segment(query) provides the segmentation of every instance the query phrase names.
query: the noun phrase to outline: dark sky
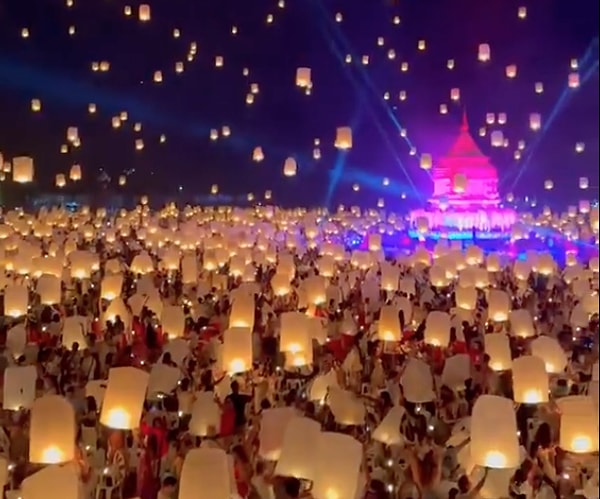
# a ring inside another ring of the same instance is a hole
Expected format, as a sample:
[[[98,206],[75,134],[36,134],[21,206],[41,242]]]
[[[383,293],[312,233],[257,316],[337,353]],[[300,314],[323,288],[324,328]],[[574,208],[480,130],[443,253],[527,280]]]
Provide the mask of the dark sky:
[[[51,191],[55,175],[80,162],[85,178],[80,188],[93,188],[101,167],[115,180],[122,171],[135,170],[128,179],[131,192],[175,192],[181,186],[188,195],[207,194],[214,183],[224,192],[237,195],[271,189],[277,202],[319,205],[327,201],[369,205],[380,196],[393,208],[428,195],[431,185],[416,156],[409,155],[410,145],[439,157],[453,142],[464,106],[474,135],[485,123],[486,113],[507,113],[507,124],[487,128],[502,131],[511,144],[506,148],[491,148],[489,137],[475,139],[498,167],[503,195],[510,191],[562,206],[583,197],[598,196],[598,0],[286,0],[284,9],[274,0],[151,0],[151,21],[138,22],[138,1],[104,0],[57,0],[1,0],[0,5],[0,150],[7,159],[20,154],[35,157],[37,188]],[[340,154],[333,146],[336,126],[353,126],[353,150]],[[312,67],[313,88],[310,97],[294,84],[298,66]],[[59,152],[69,126],[77,126],[83,144],[65,154]],[[567,86],[571,58],[579,59],[580,89],[570,91]],[[290,155],[299,161],[298,177],[283,178],[282,163]],[[480,43],[491,45],[491,62],[482,65],[476,58]],[[529,130],[529,114],[539,112],[545,127],[537,133]],[[230,126],[231,137],[211,142],[210,129]],[[126,110],[129,118],[118,131],[111,128],[111,118]],[[578,190],[578,177],[588,176],[593,189],[586,194]],[[266,157],[262,164],[251,161],[252,149],[261,145]],[[520,139],[528,143],[521,160],[516,162],[512,156]],[[110,61],[109,72],[92,72],[92,61]],[[251,106],[244,101],[253,82],[261,88]],[[313,139],[320,138],[322,159],[312,160]],[[450,88],[461,88],[461,103],[450,102]],[[505,66],[517,64],[517,78],[506,78]],[[186,60],[191,42],[198,43],[193,63]],[[553,179],[556,186],[551,193],[543,189],[544,179]],[[152,81],[154,71],[163,71],[164,82],[158,85]],[[42,101],[40,113],[30,111],[33,97]],[[135,151],[135,138],[144,139],[144,151]],[[215,56],[224,56],[224,67],[215,69]],[[527,19],[518,19],[519,5],[527,8]],[[585,142],[585,152],[575,154],[575,143]],[[535,94],[535,81],[544,83],[544,93]],[[175,74],[177,61],[185,62],[185,72]],[[392,180],[386,191],[380,184],[385,176]],[[441,116],[439,104],[448,104],[449,113]],[[88,114],[88,103],[96,103],[97,113]],[[400,137],[399,128],[407,129],[409,142]],[[428,44],[423,52],[416,48],[421,38]],[[132,6],[133,16],[123,15],[126,4]],[[371,56],[367,67],[360,63],[363,54]],[[403,103],[397,98],[403,89],[408,97]],[[21,38],[22,27],[29,29],[29,38]],[[447,59],[455,60],[454,70],[447,69]],[[143,124],[140,133],[133,130],[135,121]],[[409,71],[401,72],[401,62],[408,62]],[[357,182],[362,189],[357,194],[351,187]],[[352,64],[343,61],[351,53]]]

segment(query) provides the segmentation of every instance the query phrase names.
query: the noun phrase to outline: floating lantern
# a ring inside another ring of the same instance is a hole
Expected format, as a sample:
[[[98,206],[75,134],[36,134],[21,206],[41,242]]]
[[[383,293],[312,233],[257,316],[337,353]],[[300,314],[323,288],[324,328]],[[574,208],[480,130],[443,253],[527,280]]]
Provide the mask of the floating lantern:
[[[480,44],[478,48],[478,60],[481,62],[487,62],[490,60],[491,56],[491,50],[489,44],[485,43],[484,44]]]
[[[432,158],[431,154],[427,153],[423,153],[420,158],[420,167],[425,170],[430,170],[432,167]]]
[[[312,84],[311,73],[311,69],[306,67],[299,67],[296,71],[296,86],[303,88],[309,88]]]
[[[512,365],[512,360],[510,346],[508,336],[503,333],[496,333],[492,334],[486,334],[484,340],[485,352],[490,356],[490,367],[495,371],[503,371],[510,370]]]
[[[471,420],[471,435],[470,452],[473,463],[483,467],[498,469],[504,469],[517,468],[521,463],[515,413],[512,400],[506,398],[490,395],[481,395],[474,404]]]
[[[146,393],[150,377],[149,373],[133,367],[118,367],[109,369],[108,380],[100,417],[100,422],[107,427],[115,429],[134,429],[139,427]]]
[[[514,65],[508,65],[505,69],[505,71],[507,78],[515,78],[517,75],[517,66],[513,64]]]
[[[552,374],[558,374],[564,372],[567,365],[567,359],[564,351],[556,339],[546,336],[541,336],[531,341],[531,355],[538,357],[544,361],[547,373]]]
[[[233,327],[226,330],[223,335],[222,358],[222,369],[230,374],[234,374],[246,372],[252,368],[252,331],[248,328]]]
[[[544,181],[544,189],[547,190],[552,190],[554,187],[554,182],[551,180],[549,179]]]
[[[32,99],[31,102],[31,110],[34,112],[40,112],[42,107],[40,99]]]
[[[498,124],[501,125],[505,125],[507,121],[507,114],[502,112],[500,113],[498,113]]]
[[[520,6],[518,9],[517,14],[518,18],[522,20],[526,19],[527,15],[527,7],[523,6]]]
[[[399,319],[399,311],[397,307],[393,305],[385,305],[381,307],[379,321],[377,327],[377,338],[383,341],[401,341],[402,337],[402,332]]]
[[[494,147],[502,147],[504,144],[504,136],[502,131],[496,130],[490,134],[490,138],[491,144]]]
[[[143,22],[147,22],[150,21],[151,17],[151,9],[149,5],[147,4],[141,4],[139,7],[138,16],[139,20]]]
[[[540,130],[541,128],[541,115],[538,113],[531,113],[529,116],[529,126],[531,130],[536,131]]]
[[[338,127],[336,131],[335,146],[337,149],[347,150],[352,148],[352,131],[350,127]]]
[[[544,86],[542,82],[536,82],[534,86],[535,93],[538,94],[542,94],[544,90]]]
[[[560,446],[563,450],[577,454],[584,454],[598,452],[599,448],[599,444],[598,411],[597,406],[591,396],[576,395],[562,398],[557,401],[559,409],[561,413],[560,428]]]
[[[216,68],[222,68],[224,65],[224,60],[223,56],[216,56],[215,59],[215,63],[214,63]]]
[[[514,360],[512,366],[513,385],[514,401],[518,403],[533,404],[546,403],[549,399],[549,385],[548,376],[545,369],[545,365],[543,360],[534,356],[523,356]]]
[[[66,186],[66,178],[64,174],[57,174],[55,177],[55,183],[56,187],[62,188]]]
[[[283,170],[283,175],[287,177],[292,177],[296,176],[297,172],[297,164],[296,160],[292,157],[289,157],[285,160]]]
[[[589,179],[586,177],[580,177],[579,180],[578,184],[580,189],[585,190],[589,188]]]
[[[356,497],[359,484],[358,479],[362,457],[362,444],[349,435],[330,432],[324,432],[319,435],[318,444],[316,448],[315,459],[315,474],[313,481],[312,493],[316,498],[329,499],[344,499]]]
[[[154,72],[153,77],[153,81],[156,83],[161,83],[163,80],[163,76],[162,71],[158,70]]]
[[[315,464],[314,453],[315,449],[318,444],[321,431],[319,423],[311,419],[303,417],[295,417],[289,421],[283,435],[280,454],[275,469],[275,473],[280,476],[292,476],[296,478],[305,480],[310,479],[314,476],[315,470]]]
[[[202,448],[191,449],[187,454],[182,467],[178,499],[230,499],[232,495],[232,480],[228,455],[224,450],[216,448]]]
[[[579,88],[580,84],[580,78],[579,73],[575,72],[568,74],[568,87],[572,89],[574,89]]]
[[[82,177],[82,175],[81,166],[78,164],[74,164],[70,169],[69,173],[69,177],[71,181],[80,181]]]
[[[31,416],[29,446],[29,462],[36,464],[59,464],[71,461],[75,458],[74,452],[76,432],[75,414],[72,404],[62,396],[52,395],[47,395],[34,401],[31,411]]]
[[[440,104],[439,109],[439,113],[442,114],[447,114],[448,112],[448,108],[446,104]]]
[[[126,185],[126,176],[124,175],[120,175],[118,179],[118,184],[119,186],[123,186]]]
[[[235,298],[231,306],[231,310],[229,320],[230,327],[254,328],[255,302],[253,295],[240,293]]]
[[[512,310],[509,315],[511,333],[519,337],[526,338],[535,336],[536,332],[533,322],[533,319],[528,309],[519,309],[517,310]]]
[[[29,183],[33,181],[34,173],[34,165],[32,157],[21,156],[13,158],[12,165],[13,181],[17,183]]]
[[[8,284],[4,291],[4,315],[15,318],[20,317],[27,314],[29,296],[27,287],[22,285],[14,284]]]
[[[576,153],[580,153],[584,152],[585,148],[585,143],[581,142],[577,142],[575,145],[575,151]]]
[[[450,99],[455,102],[460,100],[460,89],[458,88],[452,88],[450,92]]]
[[[424,341],[428,344],[439,347],[447,347],[450,342],[450,337],[451,319],[448,313],[440,311],[431,311],[427,316],[425,328]]]

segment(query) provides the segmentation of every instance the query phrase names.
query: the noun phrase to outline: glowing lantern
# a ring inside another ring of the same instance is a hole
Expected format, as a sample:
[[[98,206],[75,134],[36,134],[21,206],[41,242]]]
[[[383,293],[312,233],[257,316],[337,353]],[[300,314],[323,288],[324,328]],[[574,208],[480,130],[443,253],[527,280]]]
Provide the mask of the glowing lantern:
[[[489,44],[483,43],[485,44],[480,44],[478,48],[478,60],[481,62],[487,62],[490,60],[491,56],[491,50]]]
[[[223,56],[216,56],[215,59],[215,67],[218,68],[222,68],[224,64],[224,60]]]
[[[477,291],[475,287],[464,287],[460,286],[455,289],[455,296],[456,306],[461,309],[466,310],[474,310],[476,306],[477,298]]]
[[[418,43],[418,47],[417,45],[418,50],[423,51],[426,49],[426,41],[424,40],[419,40]]]
[[[576,153],[580,153],[584,152],[585,148],[585,143],[581,142],[577,142],[575,145],[575,151]]]
[[[70,180],[74,181],[78,181],[81,180],[82,176],[81,166],[78,164],[74,164],[70,169],[69,176]]]
[[[519,309],[515,310],[512,310],[509,315],[510,326],[512,334],[524,338],[535,336],[536,332],[530,312],[526,309]]]
[[[264,160],[264,155],[263,151],[261,147],[255,147],[253,151],[252,156],[253,161],[258,162],[260,162]]]
[[[490,135],[491,145],[494,147],[502,147],[504,144],[504,137],[503,132],[499,130],[494,130]]]
[[[491,289],[488,298],[488,302],[489,318],[494,321],[497,322],[507,321],[510,309],[510,299],[507,293],[501,290]]]
[[[219,428],[220,420],[220,409],[214,398],[214,392],[196,392],[195,399],[191,411],[191,419],[189,425],[189,430],[192,435],[201,437],[212,436],[216,434]]]
[[[123,278],[122,274],[108,274],[103,277],[101,285],[101,298],[111,301],[120,295],[122,290]]]
[[[40,99],[32,99],[31,102],[31,110],[34,112],[40,112],[41,110],[41,103]]]
[[[310,348],[312,351],[312,338],[309,331],[309,322],[306,315],[299,312],[284,312],[281,316],[280,350],[293,356],[306,353]]]
[[[362,457],[362,444],[351,436],[332,432],[322,432],[319,436],[317,448],[315,455],[315,475],[313,479],[312,493],[316,498],[331,499],[343,499],[356,497],[359,481],[355,478],[359,476]],[[356,477],[349,481],[348,477]]]
[[[183,463],[179,488],[179,499],[230,499],[232,495],[232,482],[229,459],[227,454],[224,450],[216,448],[197,448],[189,451]]]
[[[527,7],[523,6],[520,6],[518,9],[517,14],[519,19],[526,19],[527,15]]]
[[[22,156],[13,158],[12,165],[13,181],[17,183],[29,183],[33,181],[34,173],[34,168],[33,159],[30,157]]]
[[[425,170],[430,170],[432,167],[432,158],[431,154],[427,153],[425,153],[421,155],[420,160],[420,167]]]
[[[591,396],[585,396],[579,395],[566,397],[557,400],[558,406],[561,413],[560,430],[560,446],[564,451],[580,454],[598,452],[599,448],[598,430],[598,412],[596,404]]]
[[[141,4],[139,7],[138,16],[139,20],[143,22],[147,22],[150,21],[151,17],[151,9],[149,5],[147,4]]]
[[[239,327],[253,329],[254,327],[255,301],[253,295],[241,293],[239,293],[232,302],[229,323],[230,327]]]
[[[29,296],[27,287],[22,285],[14,284],[9,284],[4,291],[4,314],[7,316],[16,318],[27,314]]]
[[[575,72],[568,74],[568,87],[574,89],[579,88],[580,84],[580,78],[579,73]]]
[[[296,71],[296,84],[298,87],[305,88],[310,87],[312,84],[311,73],[311,69],[306,67],[299,67]]]
[[[175,63],[175,72],[179,74],[184,72],[184,63],[179,61]]]
[[[381,307],[379,321],[377,327],[377,336],[379,340],[393,342],[402,340],[402,332],[399,317],[399,311],[397,307],[393,305],[386,305]]]
[[[554,188],[554,184],[552,180],[549,179],[544,181],[544,189],[547,190],[551,190]]]
[[[321,429],[319,423],[311,419],[303,417],[295,417],[289,421],[284,431],[279,458],[275,469],[275,473],[280,476],[292,476],[299,479],[311,479],[314,475],[315,471],[314,452],[319,440]]]
[[[474,404],[471,421],[471,435],[470,452],[473,463],[480,466],[497,469],[517,468],[520,464],[520,455],[516,419],[512,401],[506,398],[490,395],[481,395]]]
[[[458,88],[452,88],[450,92],[450,99],[455,102],[460,100],[460,89]]]
[[[490,356],[490,367],[495,371],[503,371],[510,370],[512,365],[512,360],[510,346],[508,336],[503,333],[496,333],[492,334],[486,334],[484,340],[485,352]]]
[[[51,305],[60,303],[61,299],[61,282],[60,278],[54,275],[44,274],[38,278],[36,285],[36,292],[40,297],[40,302],[45,305]]]
[[[531,113],[529,116],[529,126],[531,130],[536,131],[540,130],[541,128],[541,115],[538,113]]]
[[[336,131],[335,146],[336,148],[346,150],[352,148],[352,131],[350,127],[338,127]]]
[[[37,464],[57,464],[69,462],[75,458],[74,453],[75,431],[76,427],[74,410],[72,404],[62,396],[48,395],[34,401],[31,412],[29,451],[29,462]]]
[[[513,362],[512,369],[514,401],[518,403],[533,404],[546,403],[549,399],[549,383],[543,360],[533,356],[525,356],[517,358]]]
[[[283,170],[283,175],[287,177],[291,177],[296,176],[297,172],[297,164],[296,160],[292,157],[289,157],[285,160]]]
[[[24,479],[16,497],[28,499],[78,499],[80,497],[80,488],[81,484],[76,467],[67,465],[49,465],[29,475]]]
[[[534,86],[534,89],[536,94],[540,94],[543,93],[544,89],[544,86],[542,82],[536,82]]]
[[[440,311],[432,311],[427,315],[424,338],[425,343],[435,346],[442,347],[447,347],[450,341],[450,337],[451,319],[448,313]]]
[[[579,182],[578,184],[580,189],[584,190],[589,188],[589,179],[586,177],[581,177],[579,178]]]
[[[558,374],[563,372],[567,365],[567,359],[564,351],[556,339],[546,336],[541,336],[531,341],[531,354],[543,360],[545,364],[546,372],[550,374]]]
[[[96,113],[97,109],[97,108],[96,104],[92,103],[91,103],[89,104],[88,105],[88,113],[92,114]]]
[[[517,66],[513,64],[514,65],[508,65],[505,69],[506,74],[507,78],[515,78],[517,75]]]
[[[252,368],[252,331],[248,328],[233,327],[226,330],[223,335],[222,358],[222,369],[230,374],[242,373]]]
[[[118,179],[118,184],[119,186],[123,186],[126,185],[126,176],[124,175],[120,175]]]
[[[117,116],[113,117],[112,116],[111,123],[113,128],[116,129],[121,127],[121,119]]]
[[[55,177],[55,185],[60,188],[62,188],[66,186],[66,178],[64,174],[57,174]]]
[[[453,191],[456,193],[464,193],[467,189],[468,180],[466,176],[461,173],[459,173],[453,176]]]
[[[219,186],[217,184],[213,184],[211,187],[210,191],[211,195],[217,195],[219,192]]]
[[[156,83],[161,83],[163,80],[163,76],[162,71],[158,70],[154,72],[153,77],[153,81]]]
[[[132,367],[118,367],[109,369],[108,381],[99,422],[110,428],[127,430],[138,428],[139,426],[150,375],[146,372]]]
[[[448,112],[448,108],[446,104],[440,104],[439,109],[440,114],[447,114]]]

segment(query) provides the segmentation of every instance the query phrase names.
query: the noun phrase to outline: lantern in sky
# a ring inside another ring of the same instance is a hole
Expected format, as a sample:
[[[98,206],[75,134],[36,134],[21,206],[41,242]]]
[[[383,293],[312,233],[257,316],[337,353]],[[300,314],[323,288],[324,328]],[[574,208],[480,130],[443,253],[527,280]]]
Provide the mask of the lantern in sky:
[[[447,62],[446,67],[447,65],[447,69],[451,70],[454,69],[455,65],[455,63],[454,59],[449,59]]]
[[[536,131],[540,130],[541,128],[541,115],[538,113],[531,113],[529,116],[529,126],[531,130]]]
[[[17,183],[29,183],[33,181],[34,173],[34,165],[32,157],[21,156],[13,158],[12,167],[13,177],[13,181]]]
[[[126,176],[124,175],[120,175],[118,179],[118,184],[119,186],[123,186],[126,185]]]
[[[448,108],[446,104],[440,104],[439,109],[439,113],[444,115],[448,113]]]
[[[233,327],[226,330],[223,335],[222,358],[222,369],[228,373],[233,374],[242,373],[252,368],[252,332],[249,328],[239,327]]]
[[[161,83],[163,80],[163,76],[162,71],[157,70],[157,71],[154,72],[153,77],[153,81],[156,83]]]
[[[576,153],[580,153],[584,152],[585,148],[585,143],[583,142],[577,142],[575,145],[575,151]]]
[[[568,75],[568,84],[569,88],[575,89],[579,87],[580,85],[580,78],[579,73],[575,72],[573,72]]]
[[[41,103],[40,99],[32,99],[31,102],[31,110],[34,112],[40,112],[41,110]]]
[[[510,65],[506,66],[505,71],[507,78],[515,78],[517,75],[517,65],[511,64],[513,65]]]
[[[486,43],[484,43],[479,45],[478,50],[478,60],[481,62],[487,62],[490,60],[491,56],[491,52],[490,45]]]
[[[432,158],[431,154],[427,153],[423,153],[420,158],[420,167],[425,170],[430,170],[432,167]]]
[[[517,14],[518,18],[524,20],[522,19],[526,19],[527,15],[527,7],[524,6],[520,6],[518,9]]]
[[[538,357],[532,356],[524,356],[518,358],[513,361],[512,368],[514,401],[518,403],[531,404],[536,404],[548,402],[549,398],[549,385],[548,374],[546,373],[544,361]]]
[[[486,117],[485,120],[487,125],[492,125],[495,123],[496,119],[495,113],[486,113]]]
[[[139,7],[138,16],[139,20],[143,22],[147,22],[150,21],[151,17],[151,9],[149,5],[147,4],[141,4]]]
[[[458,88],[452,88],[450,92],[450,99],[455,102],[460,100],[460,89]]]
[[[119,367],[109,369],[108,381],[100,417],[100,422],[107,427],[117,429],[134,429],[139,427],[144,402],[150,376],[147,372],[131,367]]]
[[[79,164],[75,164],[71,166],[69,173],[69,177],[71,181],[80,181],[82,178],[82,174],[81,167]]]
[[[289,177],[291,177],[296,176],[297,172],[297,164],[296,160],[292,157],[288,157],[285,161],[284,163],[283,172],[284,176]]]
[[[542,82],[536,82],[534,86],[535,92],[536,94],[540,94],[543,93],[544,89],[544,86]]]
[[[585,190],[589,188],[589,179],[586,177],[580,177],[579,180],[578,184],[580,189]]]
[[[544,181],[544,189],[547,190],[551,190],[554,188],[554,184],[552,180],[549,179]]]
[[[296,84],[298,87],[305,88],[310,87],[312,84],[311,73],[311,69],[306,67],[299,67],[296,71]]]
[[[222,68],[224,64],[224,60],[223,56],[216,56],[215,59],[215,67],[218,68]]]
[[[337,149],[347,150],[352,148],[352,131],[350,127],[338,127],[336,131],[335,146]]]
[[[252,156],[252,160],[256,162],[260,162],[264,160],[264,154],[262,148],[258,146],[254,148]]]
[[[66,179],[65,175],[61,173],[62,174],[57,174],[55,178],[55,185],[60,188],[62,188],[66,186]]]
[[[503,132],[499,130],[495,130],[490,134],[490,138],[491,144],[494,147],[502,147],[504,144],[504,137]]]
[[[418,43],[417,47],[419,51],[424,51],[426,48],[426,41],[424,40],[419,40]]]
[[[498,114],[498,124],[501,125],[505,125],[507,121],[507,114],[503,112],[499,113]]]
[[[54,395],[47,395],[35,400],[31,409],[30,437],[29,442],[29,462],[37,464],[60,464],[74,460],[74,444],[76,435],[75,431],[76,427],[74,410],[72,404],[62,396]]]
[[[596,452],[599,450],[598,409],[596,404],[591,396],[578,395],[561,398],[557,401],[559,409],[561,413],[560,428],[560,446],[563,450],[577,454],[584,454]]]

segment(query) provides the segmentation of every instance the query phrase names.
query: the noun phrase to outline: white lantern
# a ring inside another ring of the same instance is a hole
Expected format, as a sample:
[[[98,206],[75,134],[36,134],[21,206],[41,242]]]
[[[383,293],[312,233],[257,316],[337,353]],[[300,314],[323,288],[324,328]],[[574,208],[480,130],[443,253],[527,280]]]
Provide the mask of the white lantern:
[[[231,374],[242,373],[251,369],[253,356],[252,351],[252,331],[248,328],[234,327],[226,330],[223,335],[222,358],[222,369]]]
[[[178,499],[231,499],[233,493],[230,472],[230,465],[227,454],[224,450],[216,448],[197,448],[189,451],[183,463],[181,474]]]
[[[26,157],[22,156],[13,158],[12,165],[13,177],[13,181],[17,183],[29,183],[33,181],[34,173],[34,165],[32,157]]]
[[[295,159],[291,157],[289,157],[285,160],[284,164],[283,171],[284,176],[289,177],[291,177],[296,176],[297,172],[297,163]]]
[[[518,403],[531,404],[536,404],[548,402],[549,398],[549,386],[548,375],[545,369],[545,364],[543,360],[534,356],[524,356],[513,360],[512,367],[513,385],[514,401]]]
[[[580,177],[579,180],[579,184],[578,184],[580,189],[584,190],[589,188],[589,179],[586,177]]]
[[[25,499],[79,499],[80,495],[81,484],[76,466],[62,465],[51,465],[43,468],[24,479],[18,497]]]
[[[580,78],[579,73],[575,72],[573,72],[568,75],[568,84],[569,88],[575,89],[579,87],[580,85]]]
[[[189,430],[192,435],[202,437],[218,435],[221,413],[219,406],[215,400],[215,396],[213,392],[197,392],[192,408],[191,415],[191,419],[189,425]]]
[[[168,334],[170,339],[181,337],[184,335],[185,325],[185,315],[182,307],[178,305],[165,305],[162,310],[160,320],[163,332]]]
[[[478,60],[481,62],[486,62],[490,60],[491,56],[491,50],[489,44],[485,43],[483,43],[479,45],[478,50]]]
[[[383,341],[402,341],[402,332],[399,317],[399,311],[397,307],[393,305],[385,305],[381,307],[379,321],[377,327],[377,338]]]
[[[151,9],[149,5],[147,4],[141,4],[139,7],[138,16],[139,20],[143,22],[147,22],[150,21],[151,17]]]
[[[488,311],[490,320],[497,322],[507,321],[511,307],[510,299],[507,293],[503,290],[491,289],[488,296]]]
[[[6,287],[4,293],[4,315],[16,318],[27,314],[29,297],[28,290],[26,286],[15,284],[11,284]]]
[[[114,300],[116,297],[120,296],[122,288],[123,282],[123,274],[106,274],[102,280],[101,285],[101,298],[110,301]]]
[[[296,86],[303,88],[308,88],[312,86],[311,69],[306,67],[299,67],[296,71]]]
[[[447,347],[450,341],[450,337],[451,319],[448,313],[441,311],[434,311],[429,312],[426,319],[424,339],[427,344],[439,347]]]
[[[351,149],[352,147],[352,129],[349,127],[338,127],[336,131],[335,146],[336,148],[344,150]]]
[[[36,400],[32,406],[31,413],[29,448],[29,462],[37,464],[58,464],[72,461],[75,457],[74,453],[76,432],[75,414],[72,404],[62,396],[52,395],[47,395]]]
[[[460,286],[455,289],[455,296],[456,306],[461,309],[466,310],[474,310],[476,306],[477,302],[477,289],[473,286],[464,287]]]
[[[540,130],[541,128],[541,115],[538,113],[531,113],[529,116],[529,126],[531,130],[536,131]]]
[[[507,78],[515,78],[517,75],[517,66],[513,64],[512,65],[508,65],[505,69],[506,74]]]
[[[320,424],[316,421],[303,417],[294,417],[288,423],[284,431],[280,454],[275,469],[275,474],[281,476],[291,476],[299,479],[310,480],[314,477],[315,471],[315,450],[317,447],[321,430]]]
[[[312,340],[308,329],[309,323],[306,315],[299,312],[283,312],[281,316],[280,347],[280,351],[289,353],[293,355],[305,352],[310,348],[312,351]]]
[[[512,365],[512,359],[509,341],[507,335],[503,333],[496,333],[494,334],[486,334],[484,338],[485,353],[489,355],[490,359],[490,367],[495,371],[501,371],[510,370]]]
[[[261,423],[259,433],[259,456],[268,461],[276,461],[280,458],[284,437],[287,427],[293,419],[297,417],[297,412],[295,408],[291,407],[278,407],[264,410],[261,412]]]
[[[510,329],[512,334],[519,337],[524,338],[532,337],[536,335],[536,332],[531,314],[528,309],[519,309],[515,310],[511,310],[509,314]]]
[[[563,372],[567,365],[567,359],[564,351],[556,339],[546,336],[540,336],[532,341],[531,346],[531,351],[532,355],[541,358],[545,363],[546,371],[551,374],[557,374]]]
[[[474,404],[471,420],[471,439],[470,448],[471,458],[474,464],[484,467],[499,469],[517,468],[521,462],[518,442],[516,418],[513,403],[510,399],[491,395],[481,395]]]
[[[491,144],[494,147],[502,147],[504,144],[504,137],[503,132],[499,130],[495,130],[490,134],[490,138]]]
[[[150,376],[147,372],[131,367],[118,367],[109,369],[108,381],[99,422],[108,427],[116,429],[134,429],[139,427],[144,402]]]
[[[559,409],[561,413],[560,432],[560,446],[564,451],[580,454],[598,452],[599,444],[598,409],[591,396],[578,395],[574,396],[565,397],[557,401]]]
[[[82,174],[81,167],[79,164],[75,164],[71,166],[69,173],[69,177],[71,181],[80,181],[82,178]]]
[[[255,147],[253,151],[252,158],[252,160],[256,162],[260,162],[264,160],[265,157],[263,151],[261,147]]]

